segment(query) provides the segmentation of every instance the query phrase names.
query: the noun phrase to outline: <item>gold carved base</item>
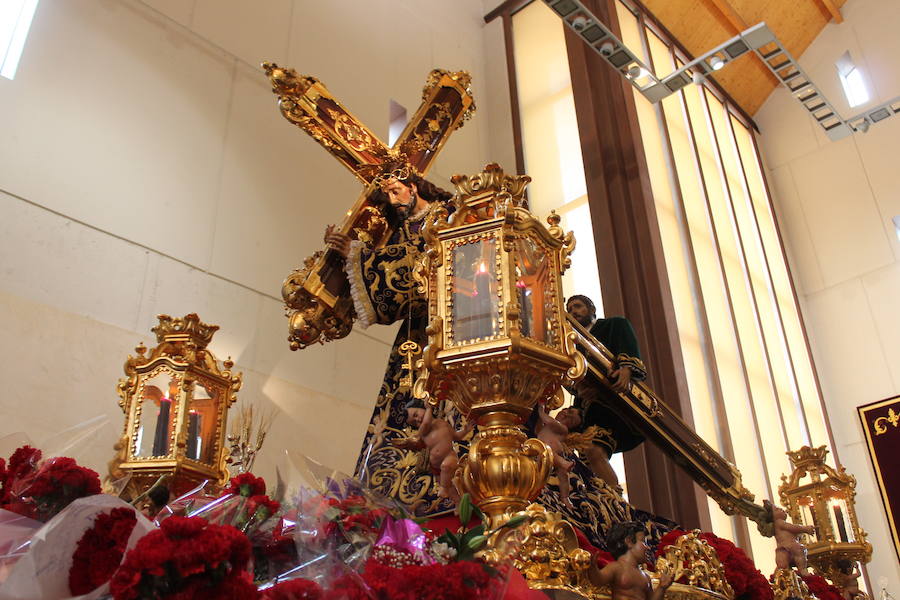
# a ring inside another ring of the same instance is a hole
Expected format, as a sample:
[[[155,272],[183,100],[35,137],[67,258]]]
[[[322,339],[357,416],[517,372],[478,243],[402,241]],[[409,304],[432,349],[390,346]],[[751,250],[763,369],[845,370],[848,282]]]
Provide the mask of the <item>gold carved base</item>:
[[[531,504],[525,509],[526,523],[513,532],[505,533],[501,531],[490,540],[488,549],[482,553],[482,558],[490,564],[500,564],[505,556],[511,558],[515,567],[523,574],[530,588],[540,590],[556,600],[582,599],[593,600],[610,600],[611,588],[600,583],[600,571],[592,555],[579,546],[573,526],[558,513],[548,511],[540,504]],[[734,592],[724,579],[724,572],[712,548],[693,532],[680,537],[656,563],[657,572],[672,571],[675,578],[686,576],[690,584],[675,583],[666,591],[665,598],[669,600],[732,600]]]
[[[805,600],[813,598],[807,586],[796,571],[792,569],[777,569],[773,575],[771,583],[774,594],[774,600],[794,600],[801,599]]]

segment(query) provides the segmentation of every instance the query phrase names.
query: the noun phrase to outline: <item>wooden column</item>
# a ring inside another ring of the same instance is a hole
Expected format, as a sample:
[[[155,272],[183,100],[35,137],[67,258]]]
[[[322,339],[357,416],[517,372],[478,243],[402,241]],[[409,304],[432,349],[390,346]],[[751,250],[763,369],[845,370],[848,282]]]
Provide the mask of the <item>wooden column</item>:
[[[669,406],[689,424],[693,423],[671,296],[649,178],[631,85],[567,27],[566,41],[586,178],[588,201],[592,220],[604,308],[607,316],[623,315],[633,323],[649,373],[649,382]],[[687,528],[709,526],[706,496],[670,459],[648,442],[625,454],[630,502],[636,506],[675,520]],[[614,6],[610,0],[584,0],[584,5],[616,33],[619,29]]]

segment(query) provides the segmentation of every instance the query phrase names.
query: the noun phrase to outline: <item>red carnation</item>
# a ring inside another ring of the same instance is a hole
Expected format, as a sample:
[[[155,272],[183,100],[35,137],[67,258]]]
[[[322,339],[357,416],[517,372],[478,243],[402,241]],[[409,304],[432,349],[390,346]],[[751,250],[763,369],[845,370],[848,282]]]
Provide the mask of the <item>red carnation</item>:
[[[230,486],[227,491],[233,494],[249,497],[265,494],[266,486],[264,479],[255,476],[251,473],[243,473],[230,480]]]
[[[129,537],[137,522],[134,511],[125,507],[113,509],[109,514],[102,513],[97,516],[92,527],[87,529],[77,544],[69,574],[69,586],[73,595],[87,594],[108,581],[118,567],[126,548]]]
[[[9,459],[8,472],[10,479],[21,477],[35,469],[42,455],[41,450],[26,445],[17,449]]]
[[[280,507],[280,503],[271,499],[265,495],[254,495],[249,498],[246,509],[251,518],[255,517],[261,521],[263,521],[278,511]]]
[[[238,600],[259,598],[246,569],[251,550],[248,538],[232,527],[210,524],[203,518],[172,516],[163,521],[159,529],[144,536],[126,556],[125,560],[113,577],[110,588],[115,600],[141,600],[148,598],[220,599],[225,598]]]
[[[264,600],[322,600],[323,596],[323,590],[316,582],[302,578],[283,582],[278,584],[264,592]]]
[[[419,600],[429,598],[439,598],[443,600],[461,600],[493,598],[498,596],[503,584],[501,579],[493,577],[482,564],[470,561],[453,562],[447,565],[407,566],[400,568],[393,568],[369,559],[363,574],[363,579],[378,600]]]
[[[824,577],[814,574],[810,574],[801,578],[807,586],[811,594],[820,600],[843,600],[841,590],[827,581]]]

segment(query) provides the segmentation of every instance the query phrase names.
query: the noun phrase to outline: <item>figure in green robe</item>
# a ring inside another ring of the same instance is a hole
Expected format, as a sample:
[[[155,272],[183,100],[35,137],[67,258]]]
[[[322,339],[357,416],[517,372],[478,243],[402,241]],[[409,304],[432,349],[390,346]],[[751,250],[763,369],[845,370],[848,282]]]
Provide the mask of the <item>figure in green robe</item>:
[[[610,374],[613,391],[601,387],[586,378],[576,384],[573,390],[574,405],[583,412],[583,427],[597,426],[592,444],[586,453],[588,462],[595,474],[614,487],[619,486],[618,478],[608,461],[613,453],[631,450],[644,441],[644,436],[619,416],[615,407],[615,392],[626,390],[631,382],[645,379],[647,372],[641,359],[636,335],[630,322],[623,317],[597,318],[595,306],[589,297],[574,294],[566,302],[567,311],[615,356],[615,367]]]

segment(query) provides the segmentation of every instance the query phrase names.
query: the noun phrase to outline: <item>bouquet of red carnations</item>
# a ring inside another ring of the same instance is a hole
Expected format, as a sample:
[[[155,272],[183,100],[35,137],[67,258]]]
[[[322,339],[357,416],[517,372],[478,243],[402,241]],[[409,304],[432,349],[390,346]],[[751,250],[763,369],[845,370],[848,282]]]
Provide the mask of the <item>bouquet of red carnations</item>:
[[[153,524],[125,502],[111,495],[99,494],[74,501],[52,519],[35,531],[26,548],[0,586],[0,598],[12,598],[53,600],[72,597],[95,598],[108,594],[108,582],[120,564],[126,551],[134,546],[141,537],[154,529]]]
[[[148,600],[160,598],[195,600],[230,598],[235,600],[258,598],[257,590],[247,569],[250,558],[250,543],[246,536],[233,527],[212,524],[202,518],[173,516],[164,520],[158,529],[144,536],[129,553],[111,580],[111,591],[115,600]]]
[[[79,466],[74,459],[66,457],[54,457],[41,461],[42,451],[27,445],[17,449],[10,458],[8,464],[0,458],[0,508],[37,520],[45,522],[49,520],[76,499],[100,493],[101,489],[99,475],[92,470]]]

